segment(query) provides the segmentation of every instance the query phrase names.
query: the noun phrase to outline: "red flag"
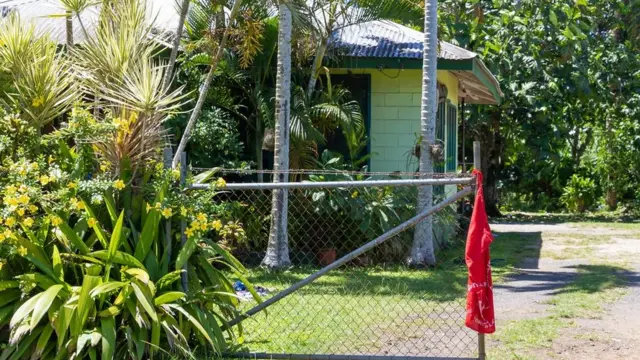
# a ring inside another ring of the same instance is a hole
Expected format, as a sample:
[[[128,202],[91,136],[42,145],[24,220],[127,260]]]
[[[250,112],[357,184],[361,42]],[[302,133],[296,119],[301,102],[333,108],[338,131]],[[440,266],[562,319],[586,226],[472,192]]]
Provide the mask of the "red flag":
[[[480,333],[495,333],[495,322],[493,302],[491,270],[490,265],[490,248],[493,238],[489,225],[485,207],[483,189],[483,177],[480,171],[474,169],[473,173],[476,177],[476,196],[467,239],[465,255],[469,275],[468,284],[466,326]]]

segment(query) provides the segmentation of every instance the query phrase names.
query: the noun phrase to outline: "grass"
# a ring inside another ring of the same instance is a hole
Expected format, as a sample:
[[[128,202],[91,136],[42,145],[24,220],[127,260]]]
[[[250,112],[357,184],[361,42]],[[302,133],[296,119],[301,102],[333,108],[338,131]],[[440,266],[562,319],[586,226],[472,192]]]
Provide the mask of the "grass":
[[[435,346],[443,346],[442,336],[462,339],[447,345],[450,349],[434,349],[436,355],[453,355],[467,356],[475,351],[475,334],[464,327],[467,270],[464,260],[464,247],[458,246],[439,253],[439,263],[435,269],[417,270],[401,266],[368,268],[347,268],[333,272],[269,308],[267,315],[261,313],[245,324],[247,331],[244,345],[253,351],[283,353],[373,353],[418,351],[429,345],[424,342],[431,338]],[[495,281],[499,282],[514,271],[516,264],[527,256],[536,256],[535,247],[528,247],[536,238],[514,236],[502,237],[492,245],[492,269]],[[313,273],[316,268],[306,268],[277,273],[253,269],[249,278],[252,283],[276,291],[283,289]]]
[[[246,331],[241,351],[281,353],[339,353],[392,354],[397,353],[423,355],[426,348],[432,356],[472,356],[475,349],[475,334],[463,326],[467,271],[464,261],[464,248],[459,246],[440,252],[438,267],[427,270],[417,270],[400,266],[368,268],[353,267],[335,271],[300,290],[244,323]],[[627,268],[613,264],[579,266],[575,280],[557,292],[550,300],[549,317],[515,321],[498,328],[498,333],[490,338],[497,340],[499,347],[489,347],[490,359],[532,359],[533,351],[546,351],[564,329],[574,325],[574,319],[600,316],[605,305],[620,298],[625,292],[625,285],[621,278]],[[610,243],[611,237],[591,235],[580,237],[569,234],[523,233],[501,233],[491,246],[494,283],[499,283],[516,271],[516,266],[525,258],[540,258],[544,256],[563,258],[593,258],[594,246]],[[271,289],[275,293],[303,279],[318,269],[304,268],[277,273],[253,269],[250,275],[251,283]],[[555,245],[561,245],[557,253],[542,253],[541,243],[553,238]],[[640,230],[639,224],[616,225],[621,227]],[[576,226],[592,226],[579,222]],[[247,309],[254,304],[245,303]]]

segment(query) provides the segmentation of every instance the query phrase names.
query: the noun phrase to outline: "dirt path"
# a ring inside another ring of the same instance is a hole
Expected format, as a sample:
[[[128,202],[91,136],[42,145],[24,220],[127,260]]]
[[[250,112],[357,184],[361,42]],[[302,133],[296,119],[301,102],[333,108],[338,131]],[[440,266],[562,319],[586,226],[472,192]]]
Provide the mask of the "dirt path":
[[[537,240],[529,246],[539,255],[523,260],[516,273],[494,287],[498,329],[514,322],[553,317],[553,305],[548,302],[578,279],[578,269],[595,264],[618,264],[630,270],[616,274],[624,284],[626,294],[618,301],[605,305],[603,312],[592,319],[577,318],[562,320],[568,326],[561,328],[550,344],[526,348],[517,355],[533,359],[640,359],[640,227],[632,227],[583,224],[492,224],[497,241],[510,235],[528,236]],[[499,333],[490,341],[489,346],[502,347]]]

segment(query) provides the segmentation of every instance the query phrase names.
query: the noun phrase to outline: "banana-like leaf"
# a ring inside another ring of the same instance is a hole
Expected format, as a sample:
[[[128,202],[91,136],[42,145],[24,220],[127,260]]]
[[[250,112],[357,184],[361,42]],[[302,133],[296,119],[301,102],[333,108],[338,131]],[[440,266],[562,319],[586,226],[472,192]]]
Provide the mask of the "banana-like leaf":
[[[98,313],[100,314],[97,314],[101,317],[106,318],[113,317],[117,315],[121,312],[121,308],[116,306],[112,306],[108,308]]]
[[[97,286],[91,290],[90,294],[91,298],[95,298],[102,294],[110,293],[111,292],[119,289],[128,284],[129,283],[113,281],[109,281],[109,282],[104,283]]]
[[[91,276],[85,275],[82,286],[80,290],[77,307],[71,326],[73,336],[79,336],[81,331],[84,330],[86,321],[91,310],[95,305],[93,300],[90,296],[90,292],[96,287],[101,284],[101,278],[96,276]]]
[[[159,322],[154,322],[153,324],[152,322],[151,335],[151,340],[149,349],[150,357],[152,359],[155,354],[156,350],[158,349],[160,344],[161,326]]]
[[[55,329],[58,340],[57,347],[59,351],[65,342],[67,333],[72,319],[76,309],[76,305],[64,305],[59,308],[58,313],[57,319],[55,321]]]
[[[35,305],[31,318],[30,328],[32,332],[38,324],[42,318],[47,312],[60,291],[63,289],[63,285],[54,285],[42,293]]]
[[[21,291],[17,289],[7,289],[7,290],[0,292],[0,307],[2,307],[13,302],[17,300],[21,297]]]
[[[31,314],[39,299],[44,293],[44,292],[35,295],[23,303],[14,314],[10,322],[10,328],[14,329],[13,328],[20,323],[25,319]]]
[[[16,235],[14,237],[17,246],[21,246],[27,249],[27,253],[24,257],[45,273],[57,281],[60,281],[54,274],[52,266],[41,247],[32,242],[25,239],[22,236]]]
[[[90,227],[94,230],[94,231],[98,239],[102,245],[104,249],[108,248],[107,237],[107,236],[102,227],[99,221],[96,221],[94,225]],[[85,211],[89,219],[93,218],[97,219],[94,212],[93,211],[89,205],[86,205],[90,203],[91,202],[85,201],[84,200],[85,204]]]
[[[125,270],[125,273],[139,280],[145,284],[149,284],[150,280],[150,276],[149,275],[145,270],[138,268],[133,268]]]
[[[148,288],[142,284],[135,280],[133,280],[131,284],[137,299],[142,308],[147,312],[150,317],[154,322],[158,322],[158,318],[155,309],[152,304],[153,302],[152,297]]]
[[[115,264],[126,265],[132,267],[140,268],[144,269],[143,263],[141,263],[133,256],[123,252],[117,251],[111,260]],[[96,251],[89,254],[89,255],[101,260],[108,260],[108,252],[105,250],[99,250],[101,251]]]
[[[11,316],[14,310],[14,306],[11,305],[0,308],[0,326],[4,326]]]
[[[111,220],[113,226],[115,226],[118,217],[117,213],[116,206],[112,191],[111,190],[107,190],[103,196],[107,210],[109,213]]]
[[[182,248],[179,253],[176,260],[176,270],[182,268],[188,261],[191,256],[197,248],[197,243],[195,239],[189,238],[186,243]]]
[[[158,291],[161,291],[168,290],[174,282],[178,281],[181,277],[183,270],[177,270],[163,276],[162,278],[158,280],[156,284]]]
[[[170,292],[164,293],[155,298],[154,301],[155,306],[158,306],[169,303],[172,303],[185,297],[186,297],[186,294],[182,292],[176,292]]]
[[[113,317],[105,317],[101,319],[102,348],[102,360],[110,360],[114,358],[115,349],[116,345],[116,330],[115,321]]]
[[[22,282],[30,282],[35,284],[43,290],[46,290],[57,283],[50,277],[40,273],[26,273],[28,274],[19,275],[15,278]]]

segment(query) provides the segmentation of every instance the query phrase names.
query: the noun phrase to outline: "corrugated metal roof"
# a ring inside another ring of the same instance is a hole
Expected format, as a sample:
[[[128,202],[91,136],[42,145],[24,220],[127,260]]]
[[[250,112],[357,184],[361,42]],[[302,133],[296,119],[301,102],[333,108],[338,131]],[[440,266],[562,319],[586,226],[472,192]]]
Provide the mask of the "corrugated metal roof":
[[[423,59],[423,45],[424,37],[423,33],[393,22],[380,20],[345,27],[334,32],[331,41],[332,48],[344,56],[390,58]],[[477,58],[477,54],[441,40],[439,47],[439,58],[444,59],[457,60]]]

